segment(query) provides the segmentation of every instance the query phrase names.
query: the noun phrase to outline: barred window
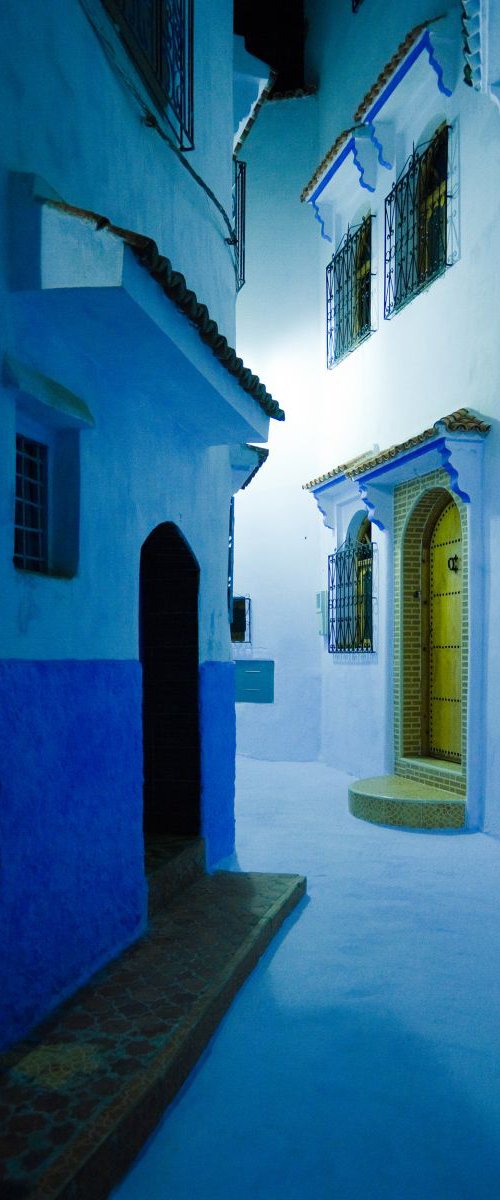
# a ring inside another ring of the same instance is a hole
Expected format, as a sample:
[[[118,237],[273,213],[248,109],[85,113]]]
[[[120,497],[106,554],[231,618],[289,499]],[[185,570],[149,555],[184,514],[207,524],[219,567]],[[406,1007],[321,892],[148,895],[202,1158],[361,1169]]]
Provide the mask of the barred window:
[[[349,228],[327,268],[326,279],[327,303],[327,367],[331,368],[371,332],[371,216],[367,216],[361,224],[353,230]]]
[[[247,596],[235,596],[233,599],[233,614],[231,624],[231,638],[232,642],[251,644],[252,639],[251,628],[251,599]]]
[[[181,149],[192,149],[194,145],[193,136],[193,0],[103,0],[150,93],[170,124]]]
[[[403,172],[392,188],[385,205],[385,289],[384,316],[388,318],[444,271],[449,263],[447,240],[448,208],[448,126],[440,127],[430,142],[422,149],[414,150]]]
[[[233,590],[234,568],[234,514],[235,508],[233,495],[230,502],[229,517],[228,544],[228,562],[227,585],[227,604],[229,621],[232,622],[233,612]]]
[[[247,163],[234,158],[233,207],[233,215],[235,234],[236,280],[237,292],[245,284],[245,240],[246,218],[246,175]]]
[[[373,547],[370,522],[366,519],[362,524],[356,539],[348,538],[342,546],[328,557],[328,649],[330,653],[373,651]]]
[[[48,569],[48,481],[47,477],[48,455],[48,446],[19,434],[16,437],[16,484],[15,507],[14,550],[13,560],[16,567],[25,570],[46,573]]]

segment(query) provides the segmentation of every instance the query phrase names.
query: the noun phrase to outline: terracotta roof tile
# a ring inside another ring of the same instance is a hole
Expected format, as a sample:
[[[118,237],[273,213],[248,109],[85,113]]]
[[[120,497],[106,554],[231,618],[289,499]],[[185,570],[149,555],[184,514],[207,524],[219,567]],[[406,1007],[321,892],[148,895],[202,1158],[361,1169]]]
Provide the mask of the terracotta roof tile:
[[[388,81],[403,61],[422,32],[427,28],[431,21],[425,21],[415,26],[401,43],[395,53],[385,66],[375,82],[363,99],[357,109],[354,116],[355,121],[362,121],[382,90]]]
[[[354,126],[342,131],[338,136],[326,154],[309,181],[302,191],[300,198],[302,202],[306,201],[330,166],[334,161],[340,151],[348,140],[351,134],[354,130]]]
[[[313,84],[290,90],[282,91],[274,89],[268,94],[267,98],[268,102],[305,98],[317,94],[318,88],[316,84]]]
[[[308,97],[317,93],[317,85],[304,85],[304,87],[286,91],[277,91],[274,87],[277,73],[273,72],[268,83],[263,90],[258,100],[255,104],[234,148],[234,156],[238,155],[262,107],[266,102],[296,99]]]
[[[311,490],[320,485],[341,476],[349,478],[354,478],[397,457],[402,453],[428,441],[438,436],[442,425],[449,433],[471,432],[488,433],[491,427],[481,416],[471,413],[467,408],[462,408],[441,418],[431,427],[401,443],[392,446],[375,454],[369,452],[358,456],[320,476],[303,485],[303,490]]]
[[[247,444],[251,450],[255,451],[257,458],[257,462],[255,468],[242,485],[240,490],[244,490],[251,482],[257,473],[267,460],[269,453],[269,449],[267,448],[256,446],[252,444]]]
[[[271,72],[269,80],[263,89],[250,114],[243,128],[237,143],[234,148],[233,155],[237,156],[251,129],[257,117],[260,110],[265,102],[269,99],[270,93],[276,80],[276,72]]]
[[[94,222],[96,229],[106,229],[129,245],[140,262],[160,285],[165,294],[197,329],[200,338],[206,343],[228,372],[235,377],[240,387],[253,397],[266,414],[278,420],[284,420],[285,415],[278,403],[268,392],[257,376],[250,371],[229,344],[225,336],[220,333],[216,322],[211,319],[206,305],[199,302],[195,293],[188,288],[183,274],[174,270],[169,259],[162,255],[153,239],[113,224],[105,217],[94,212],[69,205],[61,201],[50,200],[45,202],[69,215]]]

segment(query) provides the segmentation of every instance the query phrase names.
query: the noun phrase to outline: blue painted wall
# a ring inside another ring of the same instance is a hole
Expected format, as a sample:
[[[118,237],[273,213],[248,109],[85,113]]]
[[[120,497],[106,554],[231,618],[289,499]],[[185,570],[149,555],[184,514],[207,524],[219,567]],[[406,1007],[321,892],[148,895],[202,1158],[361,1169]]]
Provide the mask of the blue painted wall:
[[[142,839],[141,669],[136,661],[9,661],[0,662],[0,941],[2,961],[2,983],[0,1003],[0,1046],[22,1036],[30,1027],[105,962],[139,935],[145,924],[145,891]]]
[[[234,663],[217,661],[203,662],[200,667],[200,716],[202,793],[201,798],[201,831],[206,843],[207,868],[211,868],[223,857],[233,852],[235,835],[234,800],[236,736],[235,703],[235,680]]]

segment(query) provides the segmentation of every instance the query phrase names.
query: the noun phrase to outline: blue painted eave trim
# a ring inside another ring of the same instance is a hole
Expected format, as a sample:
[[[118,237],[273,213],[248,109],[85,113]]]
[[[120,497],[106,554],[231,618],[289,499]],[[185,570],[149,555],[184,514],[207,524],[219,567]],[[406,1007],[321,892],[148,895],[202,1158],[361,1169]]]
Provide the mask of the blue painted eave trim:
[[[427,51],[429,64],[435,73],[439,90],[447,97],[451,96],[451,90],[444,84],[444,71],[436,55],[432,42],[430,31],[427,28],[420,38],[397,69],[364,118],[362,124],[370,130],[369,136],[377,152],[379,164],[390,170],[392,165],[385,157],[382,144],[376,135],[374,125],[375,120],[382,109],[423,52]],[[359,184],[366,190],[373,193],[375,188],[368,184],[364,177],[365,172],[357,153],[356,138],[353,133],[308,200],[313,208],[316,218],[321,226],[322,236],[329,241],[333,240],[325,233],[324,221],[319,212],[318,201],[327,186],[349,154],[353,155],[353,162],[359,174]]]
[[[438,87],[441,92],[448,97],[451,95],[451,90],[446,87],[443,80],[443,69],[437,58],[433,47],[429,30],[427,29],[420,39],[415,45],[393,75],[391,79],[364,118],[364,123],[370,125],[374,122],[375,118],[424,50],[427,50],[430,65],[436,74]]]
[[[438,436],[427,441],[423,444],[390,459],[376,467],[352,476],[342,474],[311,489],[315,496],[326,490],[339,485],[347,480],[355,484],[368,482],[397,469],[411,461],[422,457],[433,450],[445,450],[445,436]]]

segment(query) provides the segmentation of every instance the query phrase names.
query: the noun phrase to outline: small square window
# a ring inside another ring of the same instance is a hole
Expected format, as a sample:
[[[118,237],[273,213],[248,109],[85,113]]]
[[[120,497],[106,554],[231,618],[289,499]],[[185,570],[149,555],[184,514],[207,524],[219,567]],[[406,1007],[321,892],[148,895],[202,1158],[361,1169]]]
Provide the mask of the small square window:
[[[20,569],[44,573],[48,571],[48,446],[18,433],[16,437],[16,482],[15,505],[14,564]]]
[[[234,596],[233,601],[232,618],[230,627],[231,629],[231,641],[237,643],[251,644],[251,601],[249,597],[243,596]]]

